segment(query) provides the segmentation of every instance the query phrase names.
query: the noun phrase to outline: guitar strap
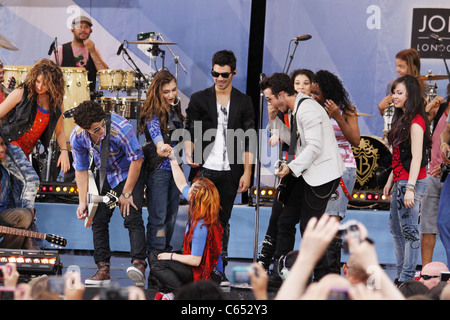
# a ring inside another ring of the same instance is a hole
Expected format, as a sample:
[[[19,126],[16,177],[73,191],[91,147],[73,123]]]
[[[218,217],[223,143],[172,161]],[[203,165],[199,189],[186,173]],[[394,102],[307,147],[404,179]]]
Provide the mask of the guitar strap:
[[[103,184],[106,178],[106,169],[107,161],[109,150],[109,142],[111,123],[111,114],[106,114],[105,119],[106,124],[106,128],[105,137],[102,143],[101,151],[100,156],[100,163],[101,165],[99,173],[99,194],[102,194],[103,190]]]
[[[294,159],[296,146],[297,145],[297,141],[299,137],[299,133],[297,129],[297,126],[296,115],[299,109],[301,103],[305,100],[310,98],[306,97],[301,99],[300,99],[297,105],[295,112],[291,117],[291,125],[290,123],[291,129],[291,136],[289,148],[288,150],[287,163],[291,162]]]

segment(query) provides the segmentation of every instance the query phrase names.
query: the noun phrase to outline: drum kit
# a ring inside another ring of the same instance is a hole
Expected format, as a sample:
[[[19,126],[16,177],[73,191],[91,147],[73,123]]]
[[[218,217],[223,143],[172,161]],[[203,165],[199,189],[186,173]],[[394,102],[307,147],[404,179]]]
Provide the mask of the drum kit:
[[[76,127],[73,117],[74,109],[82,102],[94,98],[103,108],[108,113],[116,113],[130,120],[139,118],[139,112],[145,100],[142,96],[142,92],[147,89],[152,77],[144,76],[127,52],[128,44],[148,46],[148,51],[152,60],[161,55],[164,69],[165,51],[159,47],[165,45],[170,51],[174,59],[176,72],[175,77],[177,77],[178,64],[187,72],[169,46],[177,44],[173,42],[166,42],[159,33],[158,40],[151,38],[128,42],[124,40],[117,54],[123,53],[131,63],[133,70],[111,69],[97,70],[97,79],[98,89],[92,98],[89,86],[88,76],[86,68],[70,67],[60,67],[63,73],[65,85],[65,91],[63,105],[64,131],[68,140],[72,131]],[[32,66],[20,65],[4,65],[4,81],[0,85],[2,90],[7,94],[24,82]],[[47,154],[47,160],[37,160],[42,168],[41,162],[46,162],[42,169],[42,181],[50,181],[56,177],[50,177],[51,168],[55,157],[56,143],[51,143]],[[20,49],[13,42],[0,34],[0,48],[16,51]],[[33,157],[41,159],[41,151],[35,151]],[[113,96],[106,96],[104,92],[108,91]],[[120,92],[126,92],[127,96],[120,96]],[[66,143],[70,151],[70,142]]]

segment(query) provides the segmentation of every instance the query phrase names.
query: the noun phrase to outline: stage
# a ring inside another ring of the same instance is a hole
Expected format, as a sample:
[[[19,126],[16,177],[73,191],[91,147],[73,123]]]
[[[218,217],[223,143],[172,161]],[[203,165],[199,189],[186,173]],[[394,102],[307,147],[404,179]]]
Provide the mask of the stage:
[[[93,259],[92,231],[84,226],[84,221],[78,220],[75,213],[77,205],[60,203],[45,203],[39,202],[35,205],[37,212],[37,224],[39,232],[61,236],[67,240],[67,246],[63,248],[56,248],[44,240],[45,250],[59,250],[63,274],[69,269],[79,268],[82,281],[94,274],[96,269]],[[228,278],[232,284],[231,288],[224,289],[224,294],[227,299],[238,300],[250,300],[254,298],[250,289],[240,287],[233,279],[233,270],[249,266],[253,260],[256,210],[254,206],[242,205],[234,205],[230,223],[231,229],[229,248],[230,265],[226,270]],[[372,210],[348,210],[345,220],[354,219],[363,223],[367,228],[371,237],[375,243],[380,263],[393,280],[395,276],[395,255],[393,248],[392,238],[389,232],[388,224],[389,212]],[[130,266],[128,233],[123,226],[123,220],[117,207],[110,222],[110,244],[113,255],[111,262],[111,281],[117,283],[123,288],[133,285],[132,281],[126,277],[126,269]],[[181,250],[183,232],[187,219],[187,206],[181,205],[178,215],[175,232],[172,242],[174,250]],[[259,208],[259,221],[258,242],[261,242],[264,237],[271,211],[271,207],[263,206]],[[437,237],[433,260],[446,262],[446,257],[441,240]],[[86,299],[90,299],[98,292],[98,288],[87,287],[85,295]],[[156,289],[145,286],[146,294],[149,299],[153,299]],[[298,249],[301,241],[299,233],[297,231],[295,249]],[[144,223],[146,223],[148,213],[145,207],[143,213]],[[348,256],[343,253],[341,262],[345,262]]]

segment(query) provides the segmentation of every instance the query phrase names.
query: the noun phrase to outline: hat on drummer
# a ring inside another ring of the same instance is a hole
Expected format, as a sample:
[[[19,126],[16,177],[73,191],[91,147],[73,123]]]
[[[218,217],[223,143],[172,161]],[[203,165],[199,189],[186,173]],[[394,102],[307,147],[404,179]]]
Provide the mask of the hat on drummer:
[[[91,18],[89,18],[85,16],[80,16],[73,19],[72,23],[72,27],[73,27],[78,23],[84,22],[89,24],[90,27],[92,27],[92,23],[90,19]]]

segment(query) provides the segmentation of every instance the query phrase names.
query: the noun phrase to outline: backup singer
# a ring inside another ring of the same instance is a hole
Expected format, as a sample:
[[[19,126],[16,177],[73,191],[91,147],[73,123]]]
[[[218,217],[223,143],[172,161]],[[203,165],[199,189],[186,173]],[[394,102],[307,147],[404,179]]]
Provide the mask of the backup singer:
[[[356,168],[356,160],[353,154],[352,146],[358,147],[360,142],[360,134],[356,109],[350,102],[349,96],[341,81],[337,76],[330,72],[325,70],[320,70],[315,73],[311,90],[312,96],[327,112],[331,120],[338,145],[345,167],[340,184],[330,199],[324,212],[339,221],[339,222],[345,218],[350,195],[355,184],[357,175]],[[341,261],[341,249],[342,239],[335,237],[331,243],[327,251],[327,256],[330,270],[340,275]]]
[[[181,112],[180,101],[177,97],[177,83],[175,78],[169,71],[161,70],[156,73],[153,78],[148,90],[146,100],[140,112],[139,132],[146,135],[146,144],[153,144],[150,149],[154,153],[146,155],[143,170],[146,170],[146,192],[147,208],[149,214],[147,228],[147,240],[146,245],[148,254],[153,250],[166,251],[172,251],[171,242],[178,211],[180,192],[176,186],[168,157],[172,149],[178,141],[171,141],[172,132],[176,129],[183,127],[184,117]],[[151,167],[150,163],[152,159],[161,159]],[[145,154],[146,146],[143,148]]]
[[[98,193],[104,195],[112,189],[119,197],[120,211],[124,219],[124,227],[128,229],[130,241],[132,266],[127,269],[127,276],[138,286],[144,286],[146,265],[145,260],[145,231],[142,218],[144,180],[140,174],[143,155],[142,150],[132,126],[128,120],[116,114],[111,114],[109,131],[107,130],[109,122],[102,107],[94,101],[85,101],[75,108],[74,120],[77,125],[72,132],[70,139],[74,161],[73,165],[75,170],[77,186],[79,190],[79,204],[77,210],[77,217],[84,220],[88,212],[87,196],[88,188],[88,173],[90,162],[90,155],[92,155],[95,166],[101,172],[101,161],[102,147],[105,143],[109,144],[107,150],[106,177],[102,182],[97,175],[97,187],[103,182],[103,187]],[[102,285],[110,282],[110,263],[111,253],[109,245],[109,223],[114,209],[110,209],[103,203],[99,203],[92,224],[94,251],[94,260],[97,265],[97,272],[85,281],[86,284],[97,285]]]
[[[212,279],[213,268],[221,264],[222,240],[223,231],[219,219],[220,200],[218,190],[210,180],[205,178],[198,178],[189,186],[175,156],[172,153],[170,163],[172,167],[173,176],[177,186],[189,203],[188,220],[184,237],[182,254],[171,252],[161,252],[153,251],[150,255],[150,267],[152,274],[157,280],[160,291],[154,299],[173,300],[173,292],[185,284],[194,281],[207,280]]]
[[[391,129],[387,136],[389,144],[393,147],[392,160],[392,171],[384,188],[383,192],[386,197],[392,192],[389,225],[393,237],[396,256],[396,281],[400,283],[406,281],[414,279],[416,267],[420,252],[419,211],[421,199],[426,188],[426,166],[428,162],[427,150],[431,147],[431,138],[428,118],[425,113],[425,103],[421,93],[420,84],[416,78],[408,74],[397,79],[392,86],[392,95],[395,106],[394,116]]]
[[[50,60],[42,59],[33,65],[26,78],[25,82],[10,93],[4,102],[0,104],[0,118],[7,117],[0,129],[0,133],[8,145],[7,158],[3,164],[10,172],[13,177],[14,198],[17,206],[33,209],[40,181],[38,176],[28,158],[39,139],[46,150],[54,132],[61,151],[57,164],[64,174],[70,167],[62,116],[62,107],[64,92],[64,79],[60,68]]]
[[[280,197],[282,192],[278,190],[274,201],[270,220],[274,219],[275,223],[270,223],[266,235],[270,235],[276,242],[274,270],[270,277],[270,281],[281,283],[277,270],[279,260],[292,251],[295,240],[295,226],[300,220],[300,230],[302,234],[310,217],[320,217],[324,212],[329,198],[337,187],[344,168],[330,119],[324,108],[311,98],[295,91],[292,81],[287,74],[276,73],[261,82],[260,86],[268,102],[269,123],[267,129],[279,129],[280,138],[290,146],[289,153],[291,157],[296,157],[287,164],[283,163],[277,174],[285,183],[287,194],[282,202]],[[290,129],[277,116],[277,111],[286,112],[288,109],[293,116],[292,125]],[[319,278],[328,272],[326,260],[322,259],[315,270],[315,277]]]

